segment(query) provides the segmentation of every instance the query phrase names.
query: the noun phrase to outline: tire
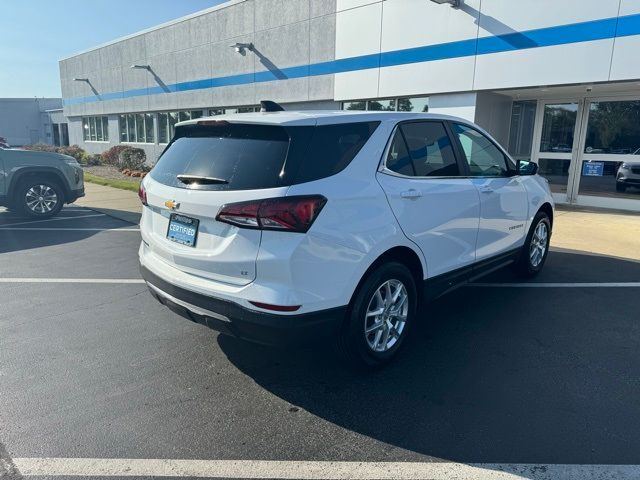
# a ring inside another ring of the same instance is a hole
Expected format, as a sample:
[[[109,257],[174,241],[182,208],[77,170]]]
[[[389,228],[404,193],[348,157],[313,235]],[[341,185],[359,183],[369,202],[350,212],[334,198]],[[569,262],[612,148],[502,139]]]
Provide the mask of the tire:
[[[519,276],[526,278],[536,276],[542,269],[546,261],[548,254],[551,235],[551,224],[548,215],[544,212],[540,211],[535,215],[520,255],[514,269]]]
[[[414,278],[406,266],[397,262],[387,262],[379,266],[369,273],[357,290],[350,304],[348,314],[338,340],[338,349],[343,358],[353,366],[360,368],[372,368],[384,366],[394,358],[404,342],[414,322],[417,308],[417,296]],[[392,296],[397,296],[396,302],[390,305],[384,302],[389,294],[388,285]],[[384,309],[389,312],[371,316],[371,312]],[[399,308],[398,314],[394,316],[392,311]],[[365,333],[368,327],[370,333]],[[379,324],[378,328],[372,329]]]
[[[616,182],[616,191],[622,193],[623,193],[626,191],[627,185],[621,182]]]
[[[48,179],[41,180],[36,177],[33,177],[20,182],[16,190],[12,203],[13,208],[19,213],[27,217],[44,219],[52,217],[59,213],[65,203],[64,192],[61,186],[57,183]]]

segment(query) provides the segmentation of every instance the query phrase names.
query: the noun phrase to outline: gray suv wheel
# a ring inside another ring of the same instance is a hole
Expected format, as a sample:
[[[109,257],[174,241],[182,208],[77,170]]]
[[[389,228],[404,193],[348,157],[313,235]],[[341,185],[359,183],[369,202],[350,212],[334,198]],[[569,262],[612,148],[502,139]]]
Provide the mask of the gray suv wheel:
[[[30,179],[22,182],[18,188],[15,195],[13,204],[20,212],[26,216],[36,218],[49,218],[55,215],[60,211],[64,204],[64,194],[62,189],[57,183],[47,180]]]

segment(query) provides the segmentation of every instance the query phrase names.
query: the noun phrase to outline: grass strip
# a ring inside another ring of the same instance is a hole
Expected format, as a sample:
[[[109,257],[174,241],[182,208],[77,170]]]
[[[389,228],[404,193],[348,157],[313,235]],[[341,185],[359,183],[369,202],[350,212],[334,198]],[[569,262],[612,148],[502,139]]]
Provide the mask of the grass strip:
[[[137,192],[139,188],[140,183],[140,179],[124,180],[118,180],[102,177],[86,172],[84,174],[84,180],[87,182],[110,187],[126,190]]]

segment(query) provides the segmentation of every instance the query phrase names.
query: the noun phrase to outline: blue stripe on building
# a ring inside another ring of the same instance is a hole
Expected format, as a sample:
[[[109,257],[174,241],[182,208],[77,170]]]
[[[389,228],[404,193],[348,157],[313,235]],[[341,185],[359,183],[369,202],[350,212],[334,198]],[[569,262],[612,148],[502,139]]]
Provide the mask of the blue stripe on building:
[[[341,73],[368,69],[467,57],[519,50],[593,41],[640,34],[640,14],[610,18],[486,37],[359,56],[306,65],[288,67],[276,70],[211,78],[178,83],[169,85],[102,94],[98,96],[75,97],[64,100],[64,105],[71,105],[166,93],[180,92],[230,86]]]

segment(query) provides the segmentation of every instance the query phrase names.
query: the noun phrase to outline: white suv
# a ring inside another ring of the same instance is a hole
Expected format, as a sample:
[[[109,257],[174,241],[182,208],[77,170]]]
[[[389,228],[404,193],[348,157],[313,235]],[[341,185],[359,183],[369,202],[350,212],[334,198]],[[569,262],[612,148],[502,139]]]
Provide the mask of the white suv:
[[[142,274],[155,298],[185,317],[227,334],[269,345],[333,336],[349,359],[364,365],[380,365],[392,359],[417,319],[416,311],[422,298],[432,298],[511,262],[520,274],[532,276],[541,271],[547,255],[553,219],[553,202],[547,182],[538,176],[535,163],[516,162],[482,129],[462,119],[442,115],[384,112],[282,112],[209,117],[177,124],[175,136],[141,186],[140,196],[144,205],[141,225],[142,241],[139,253]]]

